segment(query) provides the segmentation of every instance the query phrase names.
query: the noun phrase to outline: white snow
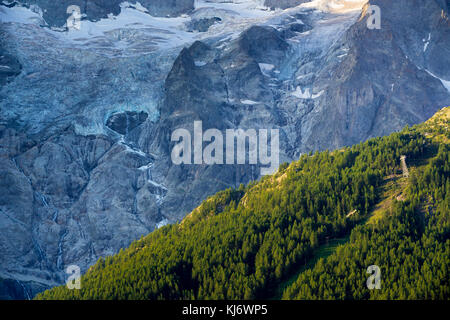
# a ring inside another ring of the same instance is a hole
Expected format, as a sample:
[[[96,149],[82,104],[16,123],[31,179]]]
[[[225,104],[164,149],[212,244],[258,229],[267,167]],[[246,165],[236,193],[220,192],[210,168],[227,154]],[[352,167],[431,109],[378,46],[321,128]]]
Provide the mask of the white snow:
[[[150,163],[149,163],[146,165],[139,167],[138,170],[142,171],[146,171],[153,167],[153,162],[152,162]]]
[[[244,100],[241,100],[241,103],[245,105],[253,105],[260,104],[260,102],[258,102],[251,100],[247,100],[248,99]]]
[[[147,154],[141,150],[136,149],[132,148],[129,146],[125,144],[121,144],[126,147],[126,151],[130,153],[134,153],[144,157],[148,156],[147,155]]]
[[[312,76],[314,73],[308,72],[310,73],[300,75],[298,76],[297,77],[298,80],[308,77]]]
[[[429,33],[428,38],[429,39],[423,39],[424,44],[424,48],[423,51],[424,53],[427,49],[431,39],[431,33]]]
[[[167,189],[166,187],[151,180],[148,180],[148,182],[154,186],[162,189],[167,190]]]
[[[36,7],[27,8],[23,7],[16,6],[11,8],[3,7],[0,6],[0,23],[11,23],[34,24],[39,24],[43,22],[42,14],[40,10],[36,10]]]
[[[264,75],[269,76],[270,72],[274,70],[275,68],[275,66],[273,64],[259,63],[259,67],[261,71]]]
[[[299,85],[293,93],[292,91],[292,95],[298,98],[303,99],[309,99],[311,96],[309,90],[309,88],[306,88],[305,91],[302,90],[300,86]]]
[[[123,137],[121,137],[118,143],[119,144],[125,147],[125,151],[129,153],[133,153],[139,155],[143,157],[147,157],[148,156],[146,153],[139,149],[135,148],[132,147],[125,142]]]
[[[140,2],[136,2],[136,4],[129,3],[128,1],[124,1],[126,2],[122,2],[120,5],[121,8],[134,8],[139,11],[146,13],[148,13],[148,10],[144,7],[142,6]]]
[[[119,29],[124,29],[137,30],[141,32],[151,40],[152,36],[155,44],[161,49],[172,47],[180,46],[189,41],[193,41],[194,34],[183,30],[183,25],[191,19],[185,17],[169,18],[154,17],[142,11],[132,7],[122,6],[121,12],[118,16],[100,20],[99,22],[81,21],[81,27],[79,30],[75,29],[71,29],[67,32],[59,33],[61,37],[67,40],[81,43],[97,37],[108,36],[113,32]],[[119,43],[124,49],[132,45],[135,39],[131,36],[129,40],[125,37],[117,39]]]
[[[237,13],[240,17],[245,18],[261,18],[273,15],[274,11],[272,11],[268,8],[263,5],[264,0],[235,0],[231,1],[211,0],[199,0],[195,2],[195,10],[206,8],[211,8]]]
[[[333,1],[331,1],[328,5],[330,8],[335,9],[340,9],[344,8],[345,5],[341,3],[337,3]]]
[[[162,17],[156,17],[149,15],[147,9],[138,2],[134,4],[127,2],[121,3],[121,13],[117,16],[109,15],[109,17],[95,22],[84,20],[80,22],[81,26],[79,30],[72,28],[68,31],[46,29],[68,46],[86,49],[92,48],[102,52],[102,54],[114,56],[132,56],[154,51],[180,48],[196,41],[212,37],[223,37],[229,41],[238,37],[243,30],[254,24],[279,24],[281,16],[288,15],[291,11],[295,12],[298,8],[272,10],[264,6],[264,0],[197,0],[195,4],[195,9],[193,13],[172,18]],[[6,22],[42,24],[42,12],[35,6],[30,9],[23,7],[15,6],[11,8],[0,8],[0,21]],[[189,32],[187,26],[192,19],[207,18],[210,17],[220,17],[222,21],[213,25],[207,32]],[[323,9],[323,0],[315,0],[301,5],[298,7],[316,7]],[[333,0],[334,6],[342,6],[342,3],[358,3],[363,0]],[[310,30],[302,34],[308,36]]]
[[[242,31],[253,25],[279,25],[286,21],[287,17],[303,10],[306,3],[297,8],[271,11],[261,5],[262,1],[250,0],[219,0],[209,1],[199,0],[196,4],[197,10],[191,14],[175,18],[154,17],[144,12],[145,8],[127,3],[122,4],[121,14],[95,22],[81,21],[81,30],[72,29],[67,32],[54,31],[47,28],[38,28],[37,23],[41,17],[40,13],[21,7],[6,8],[0,7],[0,20],[14,22],[18,24],[15,28],[29,32],[36,30],[41,38],[48,40],[54,50],[64,52],[68,49],[80,49],[79,55],[86,51],[108,57],[135,57],[158,51],[151,55],[157,57],[159,63],[169,70],[174,58],[182,48],[197,40],[213,38],[217,46],[223,45],[230,50],[229,42],[239,37]],[[98,101],[95,106],[83,109],[81,116],[89,121],[74,123],[77,134],[84,135],[110,133],[104,124],[112,113],[128,111],[145,111],[151,120],[157,120],[159,116],[157,95],[147,94],[138,97],[129,105],[123,105],[114,101]],[[316,24],[312,30],[293,38],[293,48],[295,52],[292,58],[293,63],[302,56],[319,52],[324,48],[329,48],[359,16],[357,12],[349,14],[328,16]],[[213,16],[217,14],[224,20],[212,26],[208,32],[188,32],[186,24],[191,22],[191,17]],[[277,70],[277,66],[261,63],[259,65],[263,74],[272,78],[290,78],[290,69],[294,73],[297,66]],[[314,99],[320,96],[323,92],[316,93],[310,92],[312,83],[302,83],[303,91],[300,87],[292,95],[308,99]],[[254,105],[262,103],[245,98],[241,102],[244,105]],[[24,28],[20,23],[33,23],[37,26]],[[200,59],[194,63],[200,67],[207,62]],[[271,83],[268,85],[276,87],[278,83]],[[310,72],[307,68],[301,74]],[[291,88],[286,94],[291,95]],[[43,112],[38,116],[43,118]],[[24,44],[25,40],[20,39]]]
[[[314,1],[307,2],[301,5],[301,7],[312,8],[326,12],[341,13],[345,13],[357,10],[361,10],[363,5],[369,1],[367,0],[312,0]]]
[[[208,63],[204,61],[195,61],[194,64],[195,62],[195,66],[200,67],[204,66]]]
[[[323,90],[321,91],[320,92],[316,94],[312,94],[311,98],[314,99],[315,99],[321,96],[325,91]]]
[[[425,71],[435,78],[439,80],[440,80],[443,85],[447,90],[448,91],[450,92],[450,81],[442,79],[443,78],[440,78],[431,72],[425,69]]]
[[[96,22],[85,20],[80,21],[81,27],[77,29],[72,28],[68,31],[61,32],[55,28],[46,30],[71,46],[79,46],[85,48],[97,48],[104,51],[106,46],[110,46],[112,50],[121,50],[124,55],[132,55],[137,42],[151,51],[178,48],[202,39],[221,36],[226,37],[230,40],[238,37],[240,33],[251,24],[262,23],[283,12],[269,10],[262,5],[263,1],[259,0],[225,2],[219,1],[208,1],[198,0],[196,4],[196,11],[191,14],[172,18],[151,16],[145,8],[138,1],[135,5],[128,2],[121,3],[121,13],[117,16],[109,15],[108,18],[102,19]],[[25,24],[43,24],[42,13],[37,7],[29,8],[15,6],[11,8],[0,7],[0,21]],[[191,16],[197,18],[218,16],[222,19],[221,23],[212,26],[208,32],[189,32],[186,26],[191,20]]]
[[[157,222],[156,229],[159,229],[169,224],[170,223],[168,219],[164,218],[166,219],[164,219],[158,223]]]
[[[297,86],[295,91],[292,92],[291,95],[296,97],[300,99],[315,99],[321,96],[324,92],[324,90],[323,90],[316,94],[311,94],[310,92],[310,88],[307,88],[303,91],[301,87],[299,86]]]

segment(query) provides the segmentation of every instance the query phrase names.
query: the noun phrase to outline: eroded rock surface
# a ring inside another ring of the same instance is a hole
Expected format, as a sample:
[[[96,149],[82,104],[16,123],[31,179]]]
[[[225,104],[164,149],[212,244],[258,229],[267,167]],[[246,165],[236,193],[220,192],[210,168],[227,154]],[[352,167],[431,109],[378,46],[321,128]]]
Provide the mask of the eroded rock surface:
[[[88,38],[69,38],[70,34],[54,32],[33,22],[6,22],[0,24],[0,66],[0,86],[0,259],[0,296],[7,298],[27,298],[48,287],[64,283],[66,266],[77,265],[84,271],[100,257],[116,253],[136,239],[167,223],[179,221],[210,194],[260,178],[260,165],[174,165],[171,160],[171,133],[178,128],[192,130],[194,121],[202,120],[204,129],[280,129],[280,162],[291,161],[312,150],[335,149],[377,136],[386,135],[403,127],[424,121],[442,107],[450,104],[448,63],[449,35],[448,4],[444,1],[395,1],[373,0],[383,11],[382,29],[369,30],[366,25],[367,11],[330,13],[303,6],[285,11],[243,11],[240,4],[215,8],[212,1],[191,14],[196,19],[221,17],[212,24],[198,25],[200,30],[189,30],[189,18],[179,18],[154,26],[121,26]],[[55,25],[63,22],[58,15],[48,13]],[[87,2],[102,6],[102,1]]]

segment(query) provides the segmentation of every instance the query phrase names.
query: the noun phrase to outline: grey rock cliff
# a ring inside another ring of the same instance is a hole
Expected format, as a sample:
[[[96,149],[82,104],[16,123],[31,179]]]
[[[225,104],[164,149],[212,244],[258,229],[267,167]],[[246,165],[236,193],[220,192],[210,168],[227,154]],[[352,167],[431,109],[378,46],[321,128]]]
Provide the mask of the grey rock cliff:
[[[119,5],[125,1],[121,0],[60,0],[56,1],[52,0],[20,0],[19,3],[29,6],[38,6],[42,11],[44,19],[48,25],[56,27],[61,27],[65,25],[68,17],[67,8],[72,5],[79,6],[83,15],[89,20],[96,21],[102,18],[106,18],[109,14],[118,15],[121,9]],[[177,16],[181,14],[186,13],[194,9],[194,0],[142,0],[138,1],[127,1],[131,4],[138,2],[153,16]]]
[[[131,242],[165,224],[179,221],[205,198],[220,190],[260,178],[260,165],[173,165],[170,156],[173,145],[170,139],[173,130],[183,128],[192,131],[194,121],[203,120],[203,129],[280,129],[280,162],[297,159],[299,155],[313,150],[334,149],[386,134],[425,120],[441,107],[450,105],[450,90],[444,86],[450,79],[447,60],[450,48],[448,6],[446,1],[395,1],[373,0],[382,10],[382,29],[373,31],[366,27],[367,12],[330,13],[306,8],[296,8],[276,13],[263,11],[273,17],[243,24],[238,13],[223,9],[199,10],[193,13],[197,20],[221,17],[212,24],[202,24],[194,31],[190,20],[171,29],[165,25],[149,27],[117,27],[88,39],[69,39],[65,33],[58,33],[33,23],[0,23],[0,67],[0,87],[0,236],[0,279],[0,296],[7,298],[27,298],[44,289],[65,282],[65,267],[74,264],[85,270],[99,258],[116,253]],[[52,25],[61,25],[66,19],[50,11],[46,20]],[[111,0],[108,7],[89,17],[94,20],[109,12],[116,3]],[[191,2],[182,2],[179,13],[191,10]],[[103,9],[104,1],[86,1]],[[181,35],[190,40],[171,46],[171,41],[179,43]],[[170,2],[140,1],[157,5]],[[156,14],[166,16],[165,8]]]
[[[273,9],[278,8],[284,9],[293,7],[298,6],[298,5],[309,1],[307,0],[265,0],[264,4],[269,7]]]
[[[445,60],[439,54],[417,58],[418,54],[413,55],[415,44],[419,43],[420,50],[423,54],[424,47],[423,38],[404,26],[404,14],[409,18],[408,11],[422,12],[422,16],[414,15],[412,21],[424,21],[429,20],[431,25],[445,27],[433,29],[440,45],[441,37],[447,37],[449,26],[449,19],[438,14],[442,9],[430,2],[424,11],[413,8],[421,3],[403,3],[395,2],[395,11],[391,8],[392,2],[382,1],[370,1],[379,6],[384,13],[380,30],[371,30],[366,27],[367,15],[349,29],[341,40],[332,49],[322,68],[314,78],[316,90],[326,90],[317,107],[323,116],[309,115],[304,119],[308,122],[308,132],[303,132],[306,137],[305,145],[312,149],[325,148],[333,149],[342,145],[350,145],[360,142],[362,137],[366,138],[384,135],[405,125],[424,121],[433,115],[436,110],[448,102],[448,91],[439,80],[425,71],[435,64],[446,65]],[[449,79],[450,75],[443,66],[439,74],[445,79]],[[446,51],[450,47],[447,40]],[[397,20],[398,15],[403,17]],[[432,12],[426,10],[433,8]],[[392,12],[398,13],[392,16]]]

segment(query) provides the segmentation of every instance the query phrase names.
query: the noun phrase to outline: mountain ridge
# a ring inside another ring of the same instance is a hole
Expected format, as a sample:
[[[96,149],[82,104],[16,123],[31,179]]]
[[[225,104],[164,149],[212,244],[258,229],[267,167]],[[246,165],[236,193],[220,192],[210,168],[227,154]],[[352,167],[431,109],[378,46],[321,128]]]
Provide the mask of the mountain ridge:
[[[280,129],[280,162],[291,161],[316,150],[335,149],[399,130],[403,127],[424,121],[442,106],[449,104],[450,95],[442,83],[450,80],[446,66],[447,56],[448,10],[442,1],[374,1],[385,12],[381,30],[366,29],[367,16],[357,11],[333,12],[322,6],[326,1],[309,2],[286,10],[268,10],[255,5],[258,1],[199,1],[195,11],[175,18],[154,17],[133,7],[122,8],[121,14],[96,22],[83,18],[80,30],[57,32],[42,25],[41,15],[22,7],[0,7],[0,56],[2,67],[0,71],[0,190],[4,196],[0,202],[0,277],[24,284],[31,296],[47,287],[63,283],[67,266],[75,264],[85,271],[102,256],[114,254],[142,236],[168,223],[176,223],[212,194],[259,178],[260,166],[175,166],[170,160],[170,134],[178,128],[191,129],[194,121],[203,120],[205,129]],[[424,21],[414,29],[414,21]],[[414,18],[408,22],[410,12]]]
[[[357,225],[370,217],[373,207],[381,200],[379,188],[384,185],[384,177],[400,171],[400,155],[406,155],[411,163],[417,159],[430,159],[427,169],[440,170],[445,180],[436,182],[439,189],[432,206],[433,210],[438,210],[440,224],[430,230],[443,230],[434,238],[444,250],[450,250],[448,215],[448,195],[445,190],[448,179],[448,145],[435,138],[442,133],[448,137],[449,108],[445,108],[428,122],[386,137],[372,139],[364,143],[332,153],[324,152],[303,156],[299,161],[281,167],[278,173],[244,187],[223,191],[207,200],[180,224],[165,227],[136,242],[116,256],[102,259],[81,278],[82,290],[68,290],[64,287],[58,287],[39,295],[39,299],[262,299],[275,292],[276,285],[312,255],[328,238],[341,237],[353,229],[360,233],[361,227]],[[409,298],[394,289],[396,280],[391,280],[389,295],[372,293],[358,280],[358,287],[348,294],[358,298]],[[432,295],[434,285],[430,285],[424,289],[425,298],[436,297],[442,299],[449,298],[445,286],[445,273],[438,272],[435,283],[440,292]],[[402,200],[405,207],[416,208],[422,201]],[[412,185],[423,179],[418,171],[412,170]],[[393,219],[388,215],[375,224],[381,226]],[[389,230],[381,229],[389,237],[393,237]],[[287,289],[291,297],[296,288]],[[429,192],[434,193],[434,184],[428,188]],[[324,261],[319,259],[318,266],[322,268]],[[338,292],[334,297],[340,299],[344,298]],[[438,146],[439,152],[429,152]],[[398,262],[391,261],[398,268]],[[356,237],[352,232],[353,243]],[[411,224],[412,232],[416,226]],[[319,296],[326,299],[330,296]]]

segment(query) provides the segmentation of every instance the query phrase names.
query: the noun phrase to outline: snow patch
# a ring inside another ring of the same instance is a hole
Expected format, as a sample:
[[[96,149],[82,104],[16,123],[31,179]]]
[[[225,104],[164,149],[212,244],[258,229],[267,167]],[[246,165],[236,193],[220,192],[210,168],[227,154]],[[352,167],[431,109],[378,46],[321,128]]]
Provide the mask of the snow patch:
[[[133,56],[155,51],[180,48],[198,40],[203,40],[210,37],[225,37],[229,40],[238,38],[241,32],[247,29],[249,25],[258,24],[263,24],[273,17],[276,17],[284,12],[283,10],[270,10],[262,5],[264,0],[237,1],[207,0],[200,0],[195,3],[196,10],[189,15],[183,15],[179,17],[155,17],[148,14],[148,10],[139,3],[133,4],[127,1],[121,4],[121,11],[119,15],[115,16],[111,14],[106,18],[94,22],[86,20],[79,21],[81,25],[79,29],[72,28],[67,31],[63,28],[56,29],[54,28],[45,30],[64,42],[67,46],[85,49],[95,49],[104,53],[110,51],[112,56]],[[41,10],[36,7],[28,8],[16,6],[12,8],[0,7],[0,21],[40,25],[44,23]],[[218,17],[222,19],[220,25],[214,25],[206,32],[189,32],[187,25],[194,19],[198,19],[204,17]]]
[[[301,87],[299,86],[298,85],[295,91],[290,94],[300,99],[315,99],[321,96],[324,92],[324,90],[323,90],[316,94],[313,94],[311,93],[309,88],[307,88],[303,91]]]
[[[16,6],[10,8],[4,7],[0,7],[0,23],[12,23],[33,24],[43,24],[44,20],[43,21],[42,11],[36,6],[31,6],[28,8],[16,5]]]
[[[146,165],[139,167],[138,170],[142,171],[146,171],[152,168],[153,167],[153,163],[153,162]]]
[[[118,144],[123,146],[125,147],[125,151],[129,153],[133,153],[143,157],[148,157],[148,155],[146,153],[139,149],[132,147],[128,144],[125,142],[123,137],[121,137],[118,143]]]
[[[365,3],[369,0],[314,0],[309,2],[304,3],[299,7],[311,8],[319,10],[324,12],[341,13],[345,13],[355,11],[360,11]]]
[[[195,66],[200,67],[204,66],[208,63],[204,61],[195,61],[194,64],[195,62]]]
[[[275,69],[275,66],[271,64],[261,63],[259,63],[259,67],[261,71],[265,76],[269,76],[271,72]]]
[[[425,69],[426,72],[435,78],[439,80],[440,80],[443,85],[447,90],[448,91],[450,92],[450,81],[442,79],[443,78],[440,78],[434,74],[429,71]]]
[[[256,105],[261,103],[259,102],[257,102],[252,100],[244,99],[246,100],[241,100],[241,103],[245,105]]]
[[[157,222],[156,229],[159,229],[169,224],[169,220],[165,218],[166,219],[164,219],[158,223]]]
[[[156,181],[149,180],[147,181],[155,187],[160,188],[164,190],[168,190],[166,187],[160,184],[155,182]]]
[[[234,0],[230,1],[216,0],[195,0],[195,9],[196,11],[203,8],[212,8],[237,13],[240,17],[247,18],[259,18],[269,16],[274,13],[268,7],[264,6],[264,0]]]
[[[431,39],[431,33],[429,33],[428,38],[429,39],[423,39],[424,45],[423,53],[424,51],[425,53],[427,49]]]
[[[128,3],[130,2],[126,1],[120,4],[121,9],[132,8],[142,12],[146,13],[150,12],[143,6],[142,6],[140,2],[136,2],[136,4]]]

